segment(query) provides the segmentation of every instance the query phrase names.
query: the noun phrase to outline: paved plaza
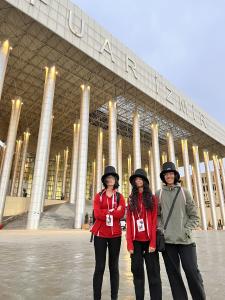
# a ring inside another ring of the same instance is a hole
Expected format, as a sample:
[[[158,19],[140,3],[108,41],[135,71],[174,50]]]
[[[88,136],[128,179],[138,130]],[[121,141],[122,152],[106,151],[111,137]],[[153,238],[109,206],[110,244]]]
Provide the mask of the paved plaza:
[[[92,277],[94,266],[94,253],[93,244],[89,243],[90,236],[89,232],[76,230],[47,231],[43,230],[36,231],[8,230],[4,230],[0,232],[0,243],[1,247],[0,254],[1,265],[0,280],[0,299],[14,300],[15,299],[62,299],[87,300],[92,298]],[[224,257],[225,241],[225,232],[217,232],[196,232],[195,235],[198,247],[199,266],[203,276],[207,294],[207,299],[216,300],[225,300],[225,283],[224,279],[225,267]],[[126,250],[125,237],[123,239],[120,260],[120,285],[119,300],[130,300],[134,299],[134,295],[132,279],[132,275],[130,271],[130,259]],[[161,259],[161,274],[163,286],[163,299],[167,300],[172,299],[163,262]],[[109,272],[106,268],[104,280],[102,299],[109,300]],[[149,294],[146,287],[146,299],[149,299]]]

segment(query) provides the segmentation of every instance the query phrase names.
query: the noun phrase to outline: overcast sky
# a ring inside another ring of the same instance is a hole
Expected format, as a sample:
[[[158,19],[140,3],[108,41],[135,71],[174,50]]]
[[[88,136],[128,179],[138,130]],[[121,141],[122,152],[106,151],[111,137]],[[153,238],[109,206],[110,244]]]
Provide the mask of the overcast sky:
[[[225,9],[225,0],[154,0],[71,0],[97,21],[101,25],[137,54],[142,59],[174,84],[177,88],[183,92],[202,108],[221,123],[225,124]]]

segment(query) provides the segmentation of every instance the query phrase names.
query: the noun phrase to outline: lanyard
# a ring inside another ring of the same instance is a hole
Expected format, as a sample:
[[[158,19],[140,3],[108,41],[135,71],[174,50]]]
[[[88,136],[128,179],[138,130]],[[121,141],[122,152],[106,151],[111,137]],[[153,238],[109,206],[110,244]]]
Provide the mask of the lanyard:
[[[114,194],[113,192],[112,199],[112,210],[114,207]],[[108,210],[109,212],[109,204],[108,197],[106,194],[107,202]]]
[[[136,210],[137,214],[139,219],[141,219],[142,212],[143,206],[142,200],[141,203],[140,215],[139,215],[137,207]]]

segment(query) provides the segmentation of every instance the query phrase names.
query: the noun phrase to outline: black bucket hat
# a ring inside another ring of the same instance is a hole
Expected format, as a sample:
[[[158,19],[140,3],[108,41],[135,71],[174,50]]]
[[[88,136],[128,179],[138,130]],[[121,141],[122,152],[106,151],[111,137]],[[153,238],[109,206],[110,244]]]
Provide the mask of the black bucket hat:
[[[147,173],[144,171],[146,170],[144,170],[140,168],[141,169],[137,169],[134,173],[134,174],[130,176],[129,180],[132,185],[133,181],[136,177],[140,177],[141,178],[149,184],[149,181],[147,177]]]
[[[119,180],[119,176],[116,172],[116,169],[112,166],[106,166],[104,172],[104,173],[101,179],[103,183],[104,181],[104,179],[108,176],[112,175],[113,176],[118,180]]]
[[[173,173],[177,176],[177,180],[181,179],[180,178],[180,175],[178,171],[177,171],[174,163],[172,162],[165,162],[162,167],[162,170],[160,174],[160,177],[163,182],[165,181],[164,179],[164,175],[169,172],[175,172]]]

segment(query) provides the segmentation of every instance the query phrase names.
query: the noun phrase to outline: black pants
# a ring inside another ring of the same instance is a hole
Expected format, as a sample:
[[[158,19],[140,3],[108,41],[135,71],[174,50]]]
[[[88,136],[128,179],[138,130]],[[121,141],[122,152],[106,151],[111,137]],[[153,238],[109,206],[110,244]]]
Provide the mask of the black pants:
[[[108,248],[108,254],[109,262],[108,260],[110,274],[111,294],[111,299],[117,299],[118,295],[119,285],[119,267],[118,265],[119,261],[119,257],[121,242],[121,237],[113,238],[105,238],[94,236],[95,259],[95,270],[93,278],[93,282],[94,300],[101,300],[101,292],[102,288],[103,276],[105,268],[106,258],[107,246]]]
[[[197,263],[196,245],[197,244],[193,243],[189,245],[184,245],[166,244],[166,249],[163,253],[163,257],[164,261],[172,292],[173,298],[175,300],[184,300],[188,299],[187,293],[184,284],[181,274],[180,265],[180,260],[186,276],[188,284],[193,300],[204,300],[206,299],[203,282]]]
[[[144,298],[145,290],[144,261],[145,262],[147,273],[149,286],[150,296],[151,300],[162,300],[162,291],[160,273],[159,254],[156,252],[149,253],[149,242],[134,241],[134,252],[131,256],[131,270],[133,274],[134,287],[135,287],[136,300],[143,300]]]

